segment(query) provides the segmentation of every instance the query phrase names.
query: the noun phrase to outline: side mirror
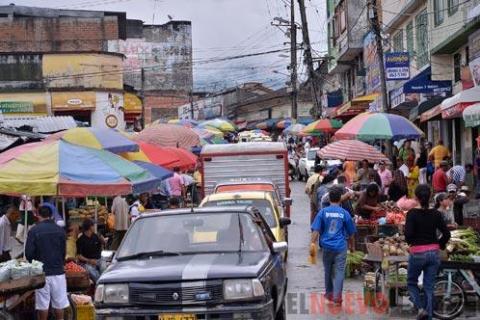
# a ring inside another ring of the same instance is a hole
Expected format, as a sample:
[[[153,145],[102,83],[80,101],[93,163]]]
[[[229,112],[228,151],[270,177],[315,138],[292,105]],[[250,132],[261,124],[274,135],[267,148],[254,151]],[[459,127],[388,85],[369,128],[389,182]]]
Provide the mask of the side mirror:
[[[111,250],[103,250],[101,253],[101,258],[107,262],[111,262],[115,253],[115,251]]]
[[[282,228],[291,224],[291,219],[286,217],[281,217],[279,221],[280,227],[282,227]]]
[[[278,253],[283,253],[287,251],[288,250],[288,246],[287,242],[274,242],[273,245],[273,252]]]
[[[293,202],[292,198],[284,198],[283,203],[284,206],[291,206]]]

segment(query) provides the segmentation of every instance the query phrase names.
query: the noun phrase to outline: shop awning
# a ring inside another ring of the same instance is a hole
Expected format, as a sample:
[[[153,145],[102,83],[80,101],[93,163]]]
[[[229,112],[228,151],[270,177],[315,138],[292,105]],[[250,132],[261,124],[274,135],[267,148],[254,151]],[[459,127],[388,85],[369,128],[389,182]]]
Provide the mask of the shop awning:
[[[124,97],[124,109],[126,114],[131,113],[139,114],[142,113],[142,101],[138,96],[134,94],[129,92],[125,92]]]
[[[430,120],[440,115],[441,115],[442,111],[441,109],[441,105],[440,104],[436,106],[421,114],[420,115],[420,122],[425,122]]]
[[[463,118],[465,122],[465,127],[473,127],[480,126],[480,103],[476,103],[467,107],[463,112]]]
[[[375,93],[375,94],[366,95],[355,98],[345,103],[337,109],[336,116],[350,116],[359,114],[368,109],[370,103],[374,101],[380,95]]]
[[[96,93],[93,91],[69,91],[65,92],[52,92],[51,95],[52,111],[67,111],[78,110],[82,111],[91,110],[95,110],[96,106]]]
[[[473,87],[473,88],[466,90],[460,92],[452,97],[444,100],[441,105],[442,114],[442,118],[447,119],[457,118],[462,116],[463,111],[469,106],[477,102],[480,102],[480,87]]]
[[[440,81],[435,81],[431,80],[431,67],[429,67],[424,70],[408,81],[403,85],[403,94],[414,93],[435,94],[445,92],[451,93],[452,89],[452,84],[450,80]]]
[[[416,107],[410,110],[409,120],[414,121],[420,117],[421,119],[422,114],[440,105],[442,101],[446,99],[445,97],[440,96],[436,96],[422,102]],[[434,117],[440,114],[441,113],[434,113],[433,116]],[[425,119],[426,116],[423,118]]]

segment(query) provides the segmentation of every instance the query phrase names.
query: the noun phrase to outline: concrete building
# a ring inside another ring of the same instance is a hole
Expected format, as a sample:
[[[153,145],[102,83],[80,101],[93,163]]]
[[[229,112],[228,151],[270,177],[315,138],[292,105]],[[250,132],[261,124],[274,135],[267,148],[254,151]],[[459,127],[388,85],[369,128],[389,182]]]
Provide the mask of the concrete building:
[[[190,95],[193,89],[192,48],[192,30],[190,21],[171,21],[162,25],[143,25],[143,21],[135,20],[127,20],[127,39],[112,40],[108,42],[109,51],[125,54],[124,67],[124,83],[135,90],[143,93],[146,124],[158,119],[165,120],[177,117],[177,107],[190,101]]]

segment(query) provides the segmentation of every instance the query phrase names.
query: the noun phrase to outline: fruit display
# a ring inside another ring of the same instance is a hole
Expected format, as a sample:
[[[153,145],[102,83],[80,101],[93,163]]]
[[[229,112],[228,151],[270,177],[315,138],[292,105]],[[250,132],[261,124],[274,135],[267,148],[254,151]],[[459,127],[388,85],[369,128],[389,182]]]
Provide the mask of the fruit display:
[[[65,272],[70,273],[85,273],[86,271],[85,269],[76,263],[72,261],[65,264],[64,268]]]
[[[397,234],[391,237],[386,237],[378,240],[373,244],[379,245],[382,249],[384,255],[391,256],[407,256],[409,247],[405,241],[405,237]]]
[[[77,209],[73,209],[69,210],[69,215],[70,219],[79,220],[83,220],[87,218],[90,219],[94,220],[95,218],[95,205],[90,205],[86,206],[83,206]],[[98,220],[97,222],[102,225],[106,223],[108,214],[108,209],[104,206],[98,206],[97,209]]]
[[[370,218],[366,219],[361,217],[357,217],[355,221],[356,225],[371,225],[386,224],[384,223],[390,224],[401,225],[405,224],[406,218],[406,212],[398,207],[395,202],[391,201],[387,201],[379,204],[380,210],[373,212]]]

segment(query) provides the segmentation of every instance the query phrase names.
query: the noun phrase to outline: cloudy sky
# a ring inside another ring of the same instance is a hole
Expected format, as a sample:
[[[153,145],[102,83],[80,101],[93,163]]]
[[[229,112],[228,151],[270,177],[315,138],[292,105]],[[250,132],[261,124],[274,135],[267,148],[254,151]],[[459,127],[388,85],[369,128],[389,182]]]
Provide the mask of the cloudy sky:
[[[203,64],[195,63],[200,60],[227,57],[287,48],[289,39],[283,34],[286,30],[271,26],[270,23],[275,16],[289,19],[289,0],[99,0],[0,0],[1,5],[12,3],[29,6],[97,10],[126,11],[128,18],[140,19],[146,22],[159,24],[168,22],[168,15],[177,20],[192,20],[194,56],[194,81],[197,90],[211,90],[216,91],[248,81],[260,81],[274,87],[280,87],[288,80],[286,68],[289,63],[288,53],[277,53],[222,62]],[[325,0],[305,0],[307,8],[310,36],[315,56],[323,55],[326,49]],[[299,72],[304,79],[306,67],[299,62]],[[298,42],[301,42],[301,29],[298,33]],[[297,21],[300,22],[300,16],[297,10]]]

